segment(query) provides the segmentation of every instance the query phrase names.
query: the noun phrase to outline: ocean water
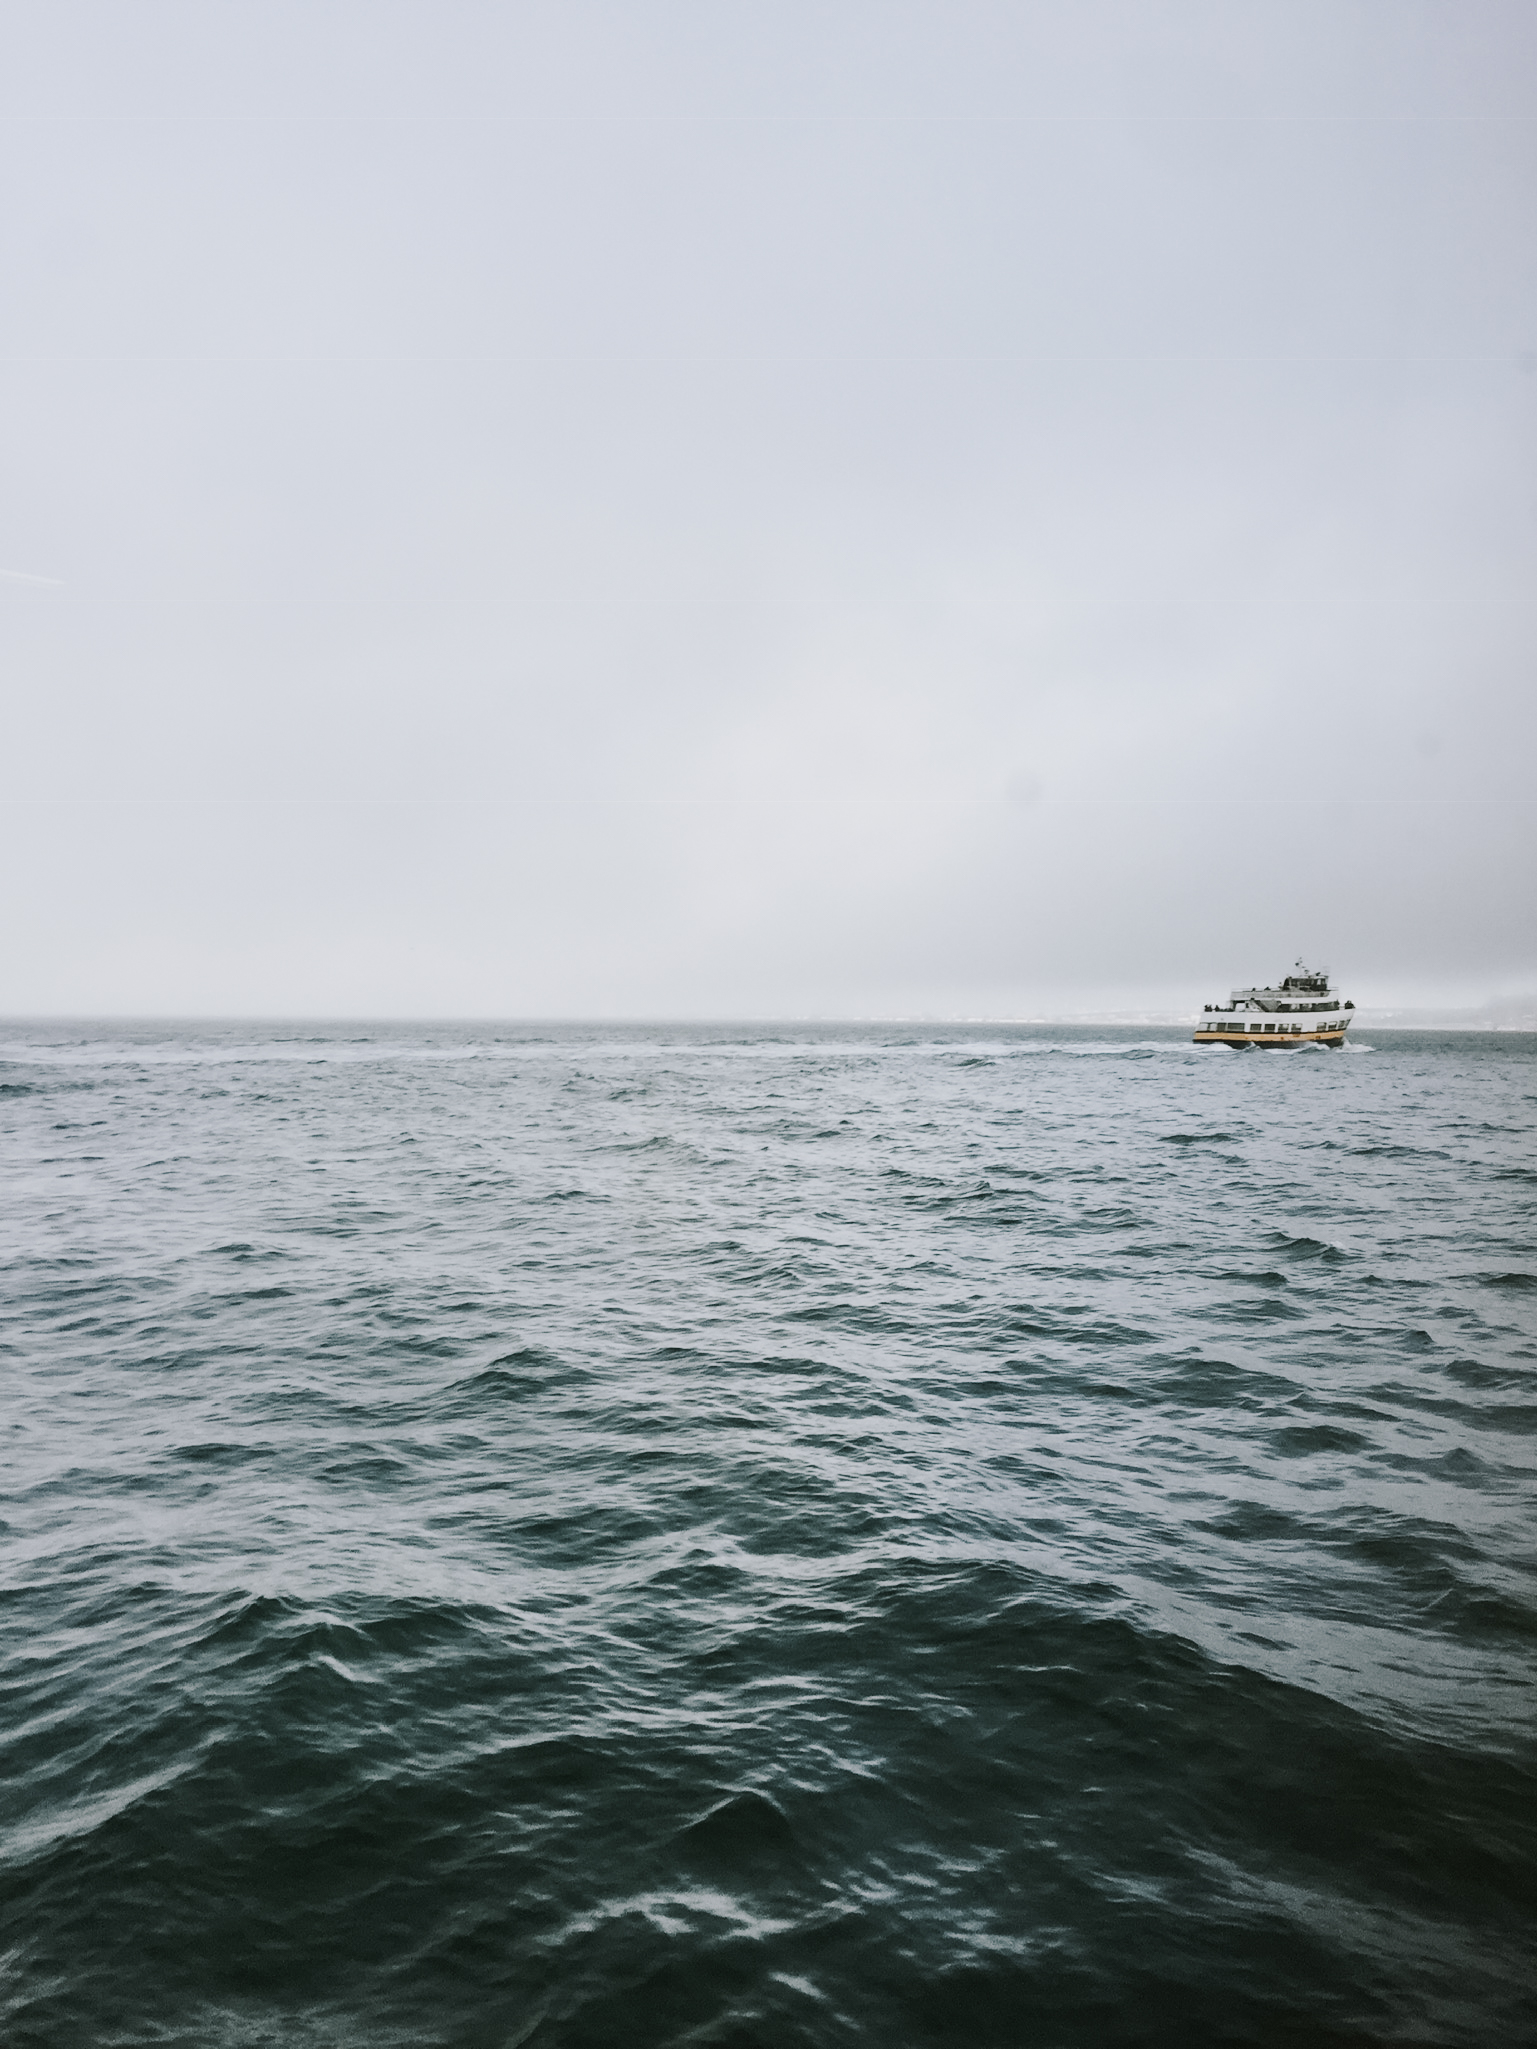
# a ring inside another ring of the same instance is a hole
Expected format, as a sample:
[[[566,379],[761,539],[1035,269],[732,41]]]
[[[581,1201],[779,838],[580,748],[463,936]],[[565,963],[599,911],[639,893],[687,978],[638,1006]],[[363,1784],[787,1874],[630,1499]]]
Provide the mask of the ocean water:
[[[1181,1032],[911,1027],[11,1026],[3,1028],[3,1799],[0,2036],[13,2049],[78,2045],[706,2045],[1507,2044],[1537,2040],[1534,1453],[1537,1418],[1537,1038],[1384,1033],[1343,1053],[1195,1050]]]

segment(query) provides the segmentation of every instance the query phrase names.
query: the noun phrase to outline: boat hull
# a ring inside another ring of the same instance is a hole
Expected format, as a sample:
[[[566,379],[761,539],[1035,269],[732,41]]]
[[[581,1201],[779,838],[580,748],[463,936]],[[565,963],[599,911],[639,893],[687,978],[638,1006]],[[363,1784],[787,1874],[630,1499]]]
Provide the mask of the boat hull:
[[[1294,1048],[1310,1045],[1322,1045],[1337,1049],[1344,1045],[1348,1027],[1302,1032],[1255,1032],[1198,1029],[1193,1036],[1193,1043],[1200,1045],[1225,1045],[1238,1049],[1260,1049]]]

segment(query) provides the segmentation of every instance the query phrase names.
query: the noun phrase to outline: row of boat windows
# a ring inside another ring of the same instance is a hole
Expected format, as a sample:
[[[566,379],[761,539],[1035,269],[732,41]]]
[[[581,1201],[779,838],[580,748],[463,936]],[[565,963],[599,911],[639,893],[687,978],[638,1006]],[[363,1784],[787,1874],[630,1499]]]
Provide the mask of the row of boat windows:
[[[1316,1013],[1355,1008],[1349,1000],[1342,1005],[1335,998],[1325,1002],[1311,1003],[1285,1003],[1274,1007],[1293,1015],[1300,1012]],[[1231,1011],[1238,1008],[1238,1004],[1222,1005],[1208,1005],[1203,1006],[1206,1011]]]
[[[1247,1025],[1239,1022],[1231,1024],[1213,1024],[1206,1029],[1222,1032],[1280,1033],[1297,1035],[1320,1029],[1315,1025],[1292,1024],[1269,1022],[1255,1022]]]

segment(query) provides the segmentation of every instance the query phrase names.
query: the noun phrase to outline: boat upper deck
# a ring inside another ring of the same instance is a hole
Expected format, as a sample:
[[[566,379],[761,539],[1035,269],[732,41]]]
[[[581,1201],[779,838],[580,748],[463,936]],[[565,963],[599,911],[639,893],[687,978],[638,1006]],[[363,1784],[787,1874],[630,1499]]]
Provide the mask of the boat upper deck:
[[[1248,1043],[1248,1034],[1277,1034],[1289,1044],[1321,1038],[1330,1045],[1342,1043],[1355,1005],[1329,989],[1328,970],[1307,968],[1300,960],[1278,986],[1234,988],[1227,1003],[1206,1004],[1196,1038],[1226,1035],[1233,1044]],[[1239,1022],[1234,1013],[1280,1015],[1300,1018],[1297,1023]],[[1266,1038],[1263,1043],[1280,1042]]]
[[[1299,960],[1293,971],[1277,986],[1233,989],[1227,1005],[1206,1005],[1206,1011],[1258,1010],[1263,1012],[1306,1013],[1336,1012],[1353,1009],[1354,1005],[1330,990],[1328,969],[1308,968]]]
[[[1284,988],[1234,989],[1227,1005],[1207,1007],[1214,1009],[1254,1009],[1269,1012],[1306,1013],[1329,1012],[1355,1008],[1352,1002],[1343,1000],[1337,995],[1303,995]]]

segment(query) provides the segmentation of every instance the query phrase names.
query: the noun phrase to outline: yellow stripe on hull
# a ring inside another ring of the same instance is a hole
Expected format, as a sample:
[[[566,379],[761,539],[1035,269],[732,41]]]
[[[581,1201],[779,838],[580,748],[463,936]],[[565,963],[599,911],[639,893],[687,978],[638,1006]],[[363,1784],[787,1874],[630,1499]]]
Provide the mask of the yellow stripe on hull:
[[[1347,1027],[1325,1032],[1289,1033],[1247,1033],[1197,1030],[1192,1041],[1197,1044],[1223,1044],[1235,1047],[1295,1047],[1313,1044],[1339,1046],[1344,1045]]]

